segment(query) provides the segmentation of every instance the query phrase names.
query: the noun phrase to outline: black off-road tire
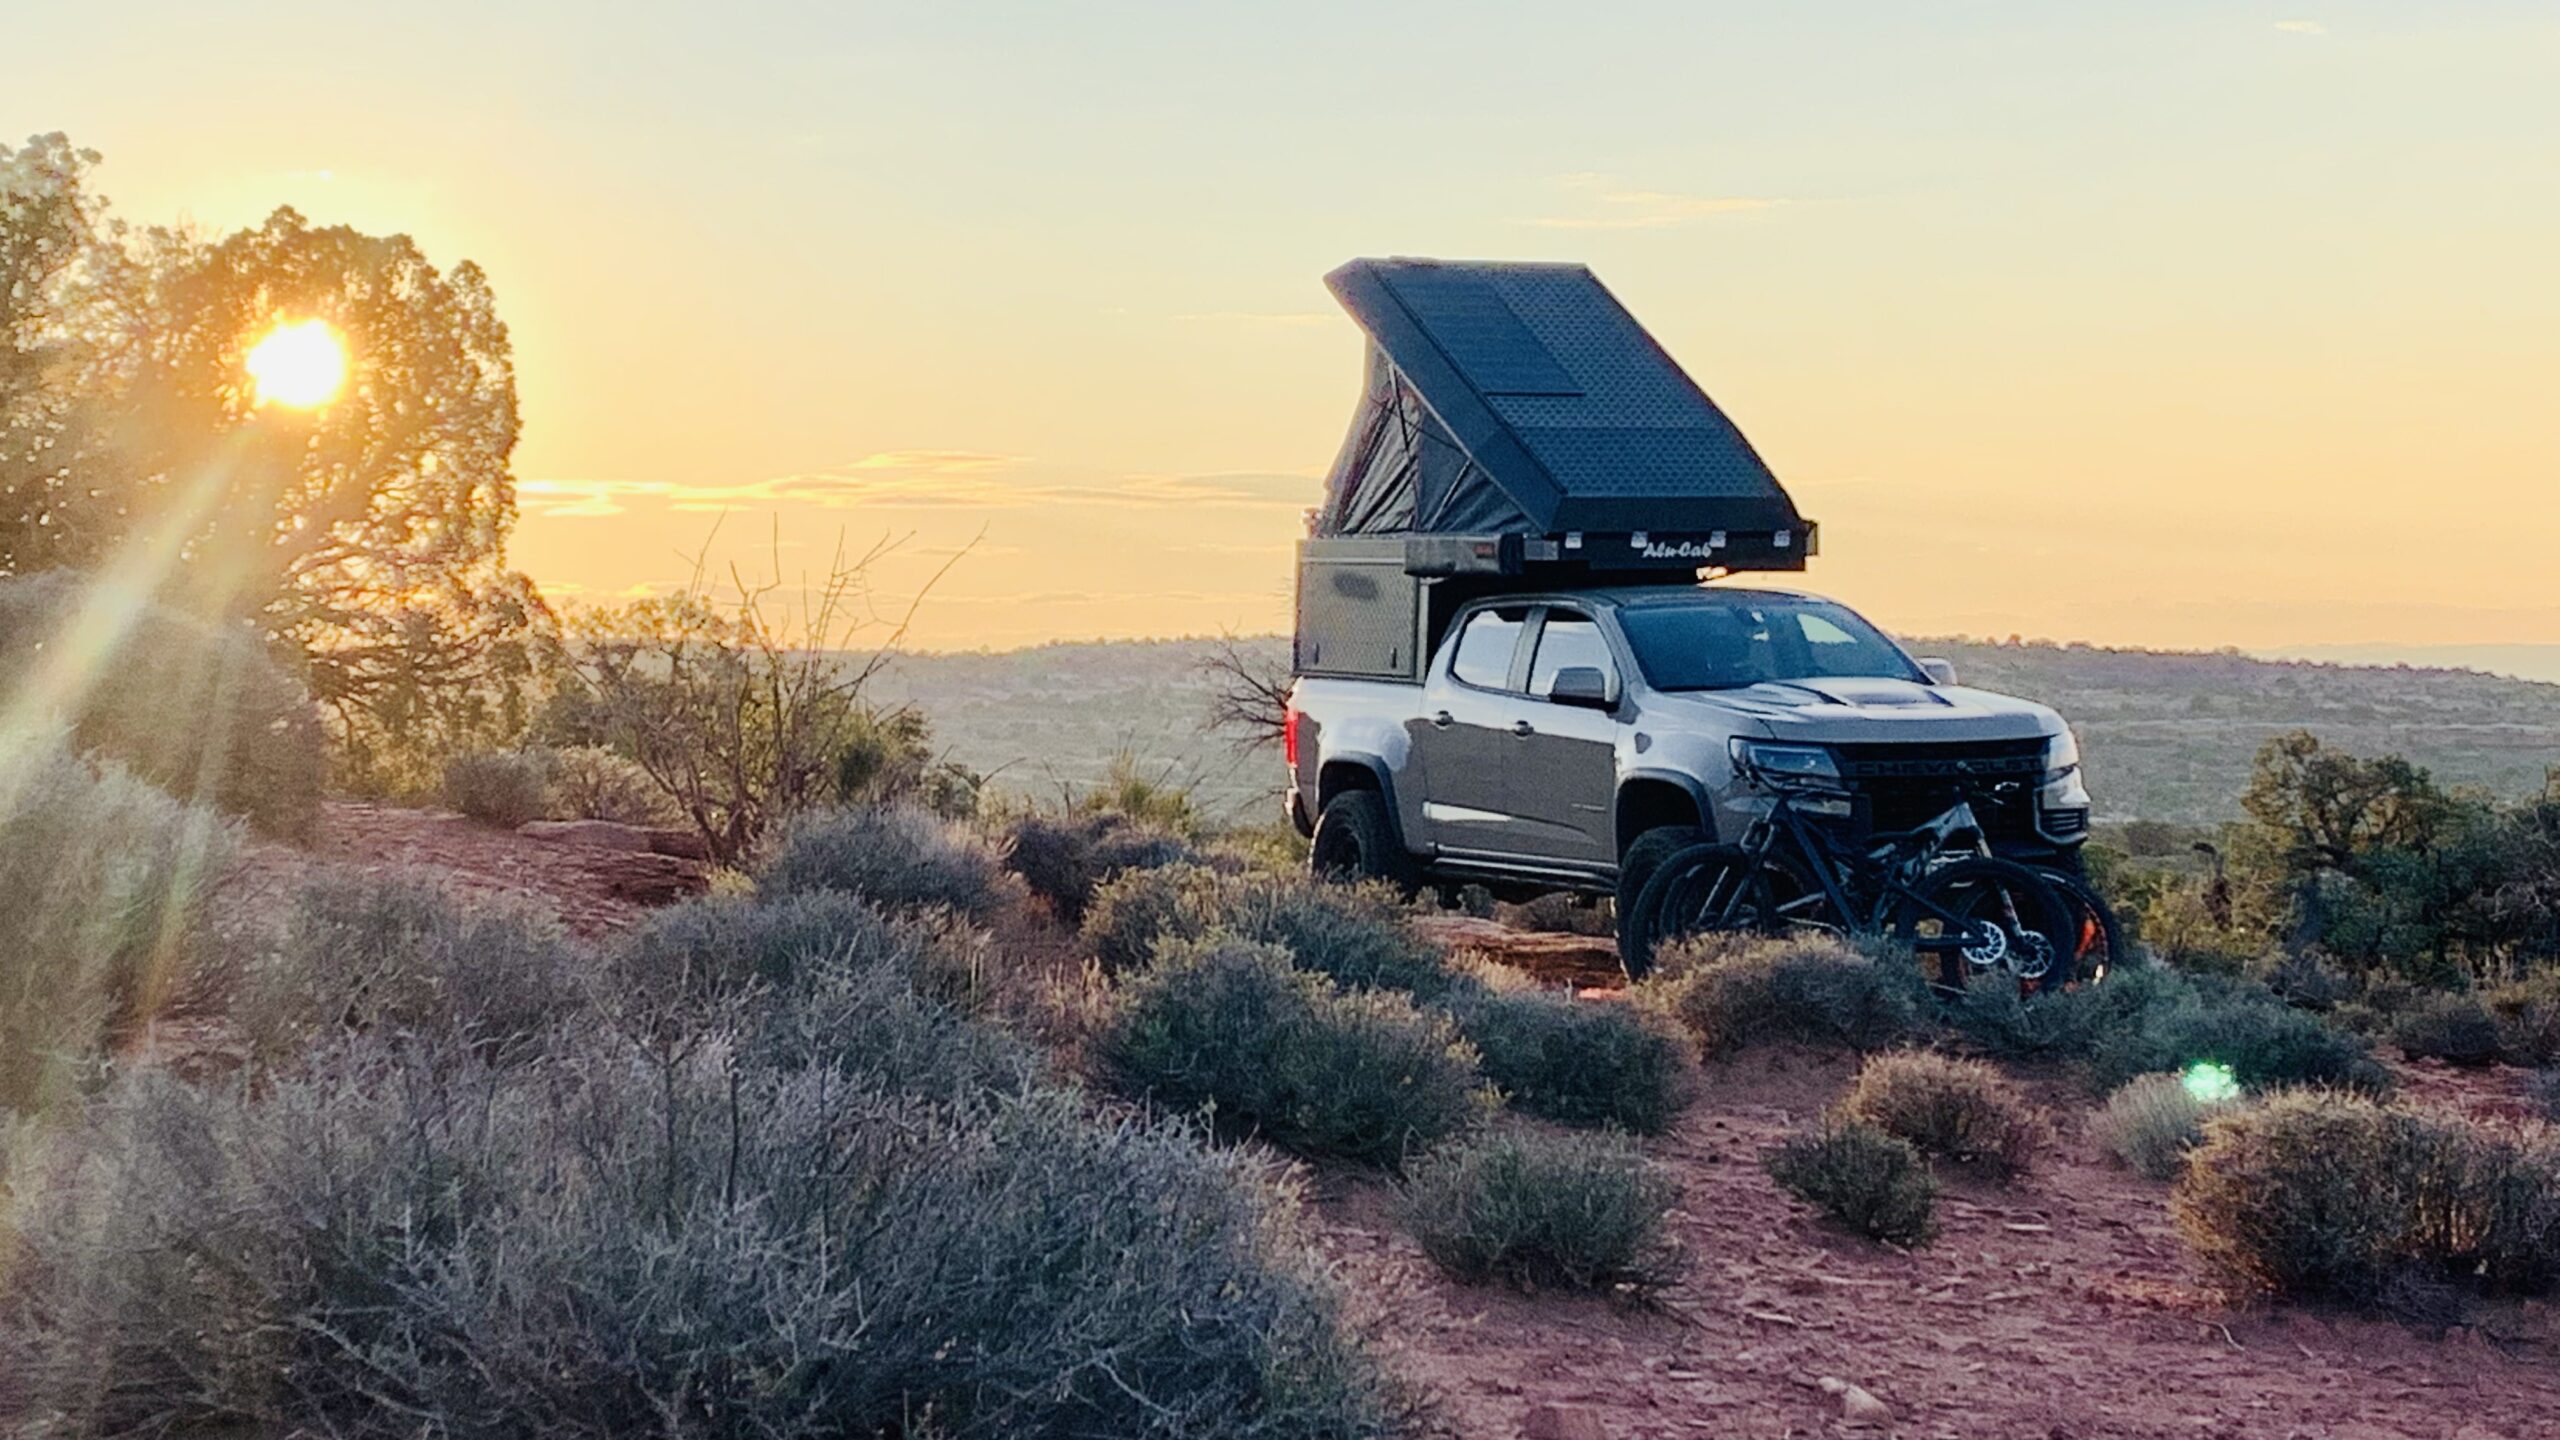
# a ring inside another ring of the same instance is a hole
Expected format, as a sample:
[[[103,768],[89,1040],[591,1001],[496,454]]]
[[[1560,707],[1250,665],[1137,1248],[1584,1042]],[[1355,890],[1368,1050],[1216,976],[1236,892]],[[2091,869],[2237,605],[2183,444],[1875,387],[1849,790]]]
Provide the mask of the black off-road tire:
[[[1383,880],[1409,895],[1419,886],[1419,869],[1403,845],[1397,825],[1379,792],[1372,790],[1346,790],[1328,801],[1319,815],[1310,844],[1309,867],[1315,878],[1333,880]]]

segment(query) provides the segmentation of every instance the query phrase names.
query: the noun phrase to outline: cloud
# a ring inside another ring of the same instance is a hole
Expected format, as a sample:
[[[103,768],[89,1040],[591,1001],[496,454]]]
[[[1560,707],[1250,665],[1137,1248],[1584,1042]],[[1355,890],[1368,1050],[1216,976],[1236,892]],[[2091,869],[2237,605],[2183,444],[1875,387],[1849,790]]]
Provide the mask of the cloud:
[[[2326,25],[2319,21],[2310,19],[2288,19],[2275,22],[2272,28],[2280,32],[2312,36],[2326,35],[2328,31]]]
[[[652,501],[678,513],[717,513],[735,509],[807,506],[823,509],[951,509],[1014,510],[1056,505],[1150,509],[1176,506],[1298,510],[1317,502],[1320,485],[1311,475],[1249,472],[1184,475],[1139,474],[1100,478],[1039,478],[1009,473],[1025,463],[1018,457],[959,450],[881,451],[841,465],[733,484],[555,478],[528,479],[518,484],[519,498],[529,512],[546,519],[605,519],[627,513],[633,501]]]
[[[1630,187],[1616,177],[1590,172],[1559,177],[1558,184],[1582,197],[1590,208],[1580,213],[1544,216],[1518,222],[1540,228],[1590,230],[1675,228],[1713,217],[1764,211],[1786,203],[1773,197],[1698,195]]]

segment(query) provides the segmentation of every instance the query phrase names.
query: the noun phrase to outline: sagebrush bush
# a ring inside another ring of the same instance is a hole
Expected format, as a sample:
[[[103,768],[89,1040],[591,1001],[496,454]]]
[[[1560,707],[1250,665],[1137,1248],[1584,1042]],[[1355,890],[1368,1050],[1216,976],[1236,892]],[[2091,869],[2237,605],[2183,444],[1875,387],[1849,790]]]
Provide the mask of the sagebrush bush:
[[[59,571],[0,579],[0,693],[76,696],[64,720],[71,728],[69,748],[106,757],[166,794],[241,816],[262,832],[300,838],[315,824],[329,777],[328,739],[318,712],[299,682],[275,661],[258,635],[244,624],[205,620],[94,584],[79,573]],[[76,688],[42,687],[42,667],[68,653],[83,661]]]
[[[554,748],[538,752],[546,768],[550,809],[562,818],[602,820],[638,826],[665,827],[680,824],[684,818],[674,799],[634,760],[607,747],[588,745]]]
[[[713,1023],[688,1011],[715,1010],[759,990],[789,995],[823,975],[852,966],[882,971],[903,985],[943,1001],[976,1008],[992,978],[980,973],[987,944],[980,934],[938,915],[890,916],[848,891],[820,891],[784,896],[723,895],[695,898],[660,910],[605,947],[598,967],[605,1005],[653,1030]]]
[[[1922,987],[1915,967],[1873,959],[1840,942],[1824,938],[1737,943],[1726,937],[1702,937],[1675,945],[1657,962],[1667,976],[1638,987],[1641,995],[1689,1028],[1709,1055],[1730,1053],[1750,1044],[1779,1039],[1840,1046],[1862,1051],[1884,1048],[1916,1032],[1921,1022]]]
[[[2204,1122],[2220,1105],[2199,1097],[2178,1075],[2158,1074],[2135,1078],[2116,1089],[2090,1123],[2093,1139],[2137,1173],[2157,1181],[2171,1180],[2178,1174],[2188,1153],[2202,1142]]]
[[[2477,997],[2461,994],[2433,995],[2398,1017],[2391,1030],[2392,1041],[2408,1059],[2435,1059],[2459,1066],[2486,1066],[2499,1062],[2505,1047],[2505,1037],[2496,1019]]]
[[[1201,1112],[1225,1135],[1253,1134],[1304,1156],[1387,1166],[1475,1125],[1490,1104],[1474,1054],[1446,1016],[1421,1010],[1394,991],[1342,991],[1323,976],[1298,969],[1284,949],[1227,936],[1194,942],[1166,941],[1154,966],[1123,980],[1092,1048],[1097,1070],[1112,1089],[1174,1111]]]
[[[1405,908],[1392,887],[1378,882],[1350,885],[1322,882],[1302,876],[1247,875],[1225,880],[1220,895],[1219,926],[1249,939],[1285,946],[1301,967],[1327,975],[1346,987],[1397,990],[1425,1003],[1458,998],[1469,986],[1437,948],[1417,937],[1407,925]]]
[[[2560,1062],[2560,976],[2547,973],[2487,990],[2480,997],[2497,1021],[2505,1060],[2514,1065],[2540,1067]]]
[[[200,1000],[215,959],[198,928],[199,905],[237,848],[234,828],[207,809],[183,805],[111,764],[77,759],[53,739],[0,744],[0,1110],[41,1108],[60,1097],[86,1059],[172,1000]]]
[[[1007,864],[1063,925],[1080,926],[1098,888],[1124,872],[1199,863],[1202,858],[1189,842],[1173,832],[1133,821],[1115,812],[1061,815],[1035,812],[1017,818],[1008,829]]]
[[[2332,1085],[2377,1092],[2389,1089],[2390,1075],[2373,1059],[2366,1041],[2274,1000],[2260,988],[2231,982],[2205,982],[2182,977],[2160,983],[2139,1010],[2096,1034],[2090,1049],[2092,1079],[2109,1089],[2140,1074],[2184,1070],[2200,1061],[2225,1065],[2245,1088],[2257,1090],[2286,1085]],[[2113,980],[2095,989],[2101,993],[2116,987]]]
[[[2020,1088],[1988,1064],[1924,1051],[1903,1051],[1875,1056],[1865,1063],[1839,1107],[1842,1116],[1910,1142],[1925,1154],[2001,1179],[2027,1169],[2048,1136],[2045,1122]]]
[[[782,895],[836,890],[858,895],[890,911],[935,906],[972,919],[985,919],[1014,898],[1018,882],[1003,867],[1001,854],[971,829],[913,806],[837,808],[809,814],[789,824],[757,877],[767,893]]]
[[[1160,941],[1198,940],[1218,926],[1222,913],[1222,881],[1218,874],[1202,865],[1180,864],[1125,873],[1098,887],[1079,932],[1107,973],[1117,974],[1142,968],[1151,962]]]
[[[2528,1083],[2526,1095],[2544,1119],[2560,1123],[2560,1069],[2547,1068],[2537,1072]]]
[[[1207,1154],[1179,1127],[1096,1118],[1054,1092],[941,1105],[875,1092],[831,1072],[743,1066],[717,1047],[656,1058],[590,1032],[542,1068],[492,1069],[370,1041],[339,1049],[268,1088],[180,1085],[148,1072],[120,1086],[17,1200],[24,1243],[0,1312],[0,1425],[102,1435],[211,1431],[351,1437],[749,1435],[785,1440],[846,1436],[1366,1437],[1384,1432],[1378,1374],[1343,1333],[1332,1288],[1311,1263],[1289,1199],[1262,1182],[1249,1156]]]
[[[1685,1101],[1681,1044],[1662,1022],[1628,1005],[1529,989],[1478,994],[1452,1007],[1461,1032],[1480,1054],[1483,1073],[1518,1109],[1569,1125],[1617,1127],[1638,1134],[1657,1134],[1666,1129]]]
[[[508,830],[551,815],[550,768],[546,751],[474,751],[451,757],[443,764],[439,794],[444,804],[469,818]]]
[[[1526,1288],[1649,1290],[1669,1281],[1676,1272],[1678,1254],[1664,1227],[1677,1190],[1631,1143],[1619,1137],[1508,1132],[1441,1147],[1416,1164],[1399,1198],[1403,1220],[1432,1260],[1458,1280],[1474,1283],[1497,1279]]]
[[[2214,1116],[2172,1193],[2172,1212],[2207,1273],[2233,1292],[2336,1298],[2369,1305],[2389,1303],[2413,1283],[2527,1292],[2547,1290],[2560,1263],[2560,1148],[2545,1131],[2514,1137],[2496,1134],[2459,1117],[2391,1108],[2345,1092],[2291,1091]]]
[[[1921,1245],[1933,1234],[1937,1183],[1921,1153],[1910,1143],[1866,1124],[1831,1121],[1813,1133],[1796,1136],[1771,1149],[1763,1158],[1765,1167],[1778,1184],[1859,1234],[1902,1245]]]
[[[519,901],[461,892],[430,872],[327,871],[308,879],[291,897],[270,946],[241,967],[231,1014],[256,1055],[268,1061],[286,1061],[309,1045],[341,1033],[391,1032],[454,1036],[497,1058],[512,1058],[537,1047],[552,1024],[578,1011],[586,1001],[589,960],[551,917]]]
[[[2003,1060],[2086,1060],[2103,1040],[2138,1029],[2155,1009],[2191,992],[2193,985],[2177,972],[2160,966],[2119,964],[2104,983],[2022,997],[2015,982],[2002,975],[1977,975],[1946,1009],[1946,1023],[1971,1048]]]

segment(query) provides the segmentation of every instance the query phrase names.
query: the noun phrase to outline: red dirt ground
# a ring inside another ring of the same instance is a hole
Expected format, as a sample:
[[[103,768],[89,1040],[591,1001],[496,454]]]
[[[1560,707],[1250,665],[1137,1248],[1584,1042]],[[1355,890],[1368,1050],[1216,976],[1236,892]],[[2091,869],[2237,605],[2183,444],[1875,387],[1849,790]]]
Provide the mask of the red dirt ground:
[[[1504,1440],[1531,1430],[1552,1440],[1884,1434],[1848,1427],[1826,1377],[1861,1386],[1892,1408],[1894,1436],[1980,1440],[2525,1440],[2560,1436],[2560,1317],[2541,1304],[2485,1308],[2441,1341],[2380,1321],[2287,1308],[2236,1312],[2202,1291],[2165,1210],[2166,1190],[2105,1161],[2079,1133],[2080,1095],[2050,1084],[2062,1138],[2044,1164],[2009,1191],[1950,1180],[1940,1205],[1941,1236],[1921,1251],[1901,1252],[1831,1230],[1775,1187],[1757,1163],[1763,1148],[1815,1118],[1845,1088],[1855,1065],[1845,1057],[1773,1050],[1701,1068],[1698,1099],[1672,1133],[1647,1145],[1685,1190],[1674,1227],[1690,1258],[1688,1273],[1651,1307],[1456,1285],[1441,1277],[1394,1222],[1385,1186],[1331,1175],[1316,1179],[1320,1243],[1375,1322],[1380,1345],[1420,1390],[1439,1434]],[[251,903],[299,863],[427,864],[472,889],[538,899],[591,935],[628,924],[656,883],[654,858],[538,842],[437,813],[332,804],[312,856],[259,846],[231,899]],[[2519,1073],[2411,1072],[2419,1096],[2488,1117],[2518,1114]],[[1554,983],[1592,985],[1605,979],[1593,957],[1559,939],[1546,961],[1523,954]]]

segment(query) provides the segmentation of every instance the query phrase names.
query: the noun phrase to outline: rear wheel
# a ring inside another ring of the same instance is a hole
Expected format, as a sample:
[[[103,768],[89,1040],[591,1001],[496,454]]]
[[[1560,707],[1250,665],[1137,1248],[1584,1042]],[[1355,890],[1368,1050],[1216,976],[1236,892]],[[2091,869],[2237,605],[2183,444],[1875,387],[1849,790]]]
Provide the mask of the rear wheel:
[[[1418,884],[1419,875],[1380,792],[1372,790],[1347,790],[1327,801],[1319,815],[1310,847],[1310,869],[1317,878],[1348,881],[1375,879],[1387,881],[1409,892]]]
[[[2066,905],[2043,876],[2023,865],[1991,858],[1972,858],[1951,863],[1929,874],[1897,905],[1891,921],[1896,936],[1920,951],[1924,968],[1941,987],[1961,991],[1978,974],[2002,972],[2029,987],[2068,963],[2073,927]]]

